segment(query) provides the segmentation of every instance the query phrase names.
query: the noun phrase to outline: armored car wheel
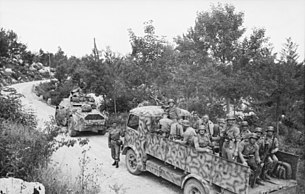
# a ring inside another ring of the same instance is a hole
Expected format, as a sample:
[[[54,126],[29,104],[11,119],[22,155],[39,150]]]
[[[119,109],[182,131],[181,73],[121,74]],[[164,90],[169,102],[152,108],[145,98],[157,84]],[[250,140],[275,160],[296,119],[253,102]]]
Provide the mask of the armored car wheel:
[[[204,185],[197,180],[193,178],[189,180],[188,180],[185,185],[184,188],[184,192],[182,193],[187,194],[209,194],[209,189],[203,186]]]
[[[139,175],[141,172],[138,167],[137,157],[135,153],[132,149],[129,149],[126,154],[125,160],[127,168],[130,173],[135,175]]]

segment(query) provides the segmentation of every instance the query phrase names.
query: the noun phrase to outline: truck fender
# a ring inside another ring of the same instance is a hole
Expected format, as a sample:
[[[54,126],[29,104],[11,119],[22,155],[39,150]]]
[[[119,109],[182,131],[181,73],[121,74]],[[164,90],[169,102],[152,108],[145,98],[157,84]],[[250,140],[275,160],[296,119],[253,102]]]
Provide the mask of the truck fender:
[[[122,155],[126,155],[127,151],[130,149],[132,149],[138,157],[139,154],[136,148],[134,147],[136,146],[130,145],[127,146],[124,146],[122,151]]]
[[[181,185],[181,189],[183,189],[185,185],[185,184],[189,179],[193,178],[197,180],[202,183],[203,187],[207,189],[207,191],[210,191],[210,187],[208,182],[200,176],[195,174],[189,174],[185,176],[182,181]]]

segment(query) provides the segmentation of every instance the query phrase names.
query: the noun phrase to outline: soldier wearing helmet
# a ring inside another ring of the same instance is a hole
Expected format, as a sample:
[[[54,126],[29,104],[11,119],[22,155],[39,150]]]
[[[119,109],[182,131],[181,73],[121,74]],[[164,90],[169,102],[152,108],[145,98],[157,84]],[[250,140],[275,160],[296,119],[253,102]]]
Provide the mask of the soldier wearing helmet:
[[[256,127],[254,130],[254,132],[257,136],[258,138],[257,143],[259,146],[259,153],[261,157],[263,154],[264,146],[264,142],[265,138],[263,134],[263,129],[260,127]]]
[[[109,132],[108,139],[108,146],[111,150],[111,155],[114,161],[113,166],[116,166],[117,169],[119,167],[120,155],[120,151],[123,141],[119,138],[124,136],[124,132],[118,126],[117,128],[117,123],[114,122]]]
[[[199,130],[197,135],[194,139],[194,145],[196,150],[200,152],[207,152],[211,153],[212,151],[211,147],[212,145],[211,143],[209,134],[207,128],[206,129],[205,125],[201,125],[200,127],[199,125]]]
[[[252,171],[250,178],[251,187],[255,186],[254,185],[254,180],[256,180],[256,183],[261,184],[262,184],[259,179],[256,178],[260,175],[256,172],[260,169],[258,169],[258,165],[260,165],[261,161],[259,155],[259,147],[257,143],[256,143],[258,138],[256,134],[254,133],[248,133],[245,137],[245,139],[240,142],[238,150],[239,160],[243,165],[248,166],[249,166]],[[247,141],[245,140],[248,139]]]
[[[241,140],[248,139],[246,138],[247,134],[251,133],[250,129],[249,131],[249,126],[247,121],[242,121],[241,124],[241,129],[240,133],[241,137]]]
[[[240,139],[240,131],[238,127],[235,123],[235,118],[233,115],[229,115],[227,118],[227,123],[226,128],[223,135],[224,142],[222,148],[222,157],[230,161],[234,161],[238,155],[238,146]]]
[[[266,130],[266,134],[264,144],[264,153],[268,155],[267,160],[266,158],[264,169],[263,167],[262,178],[263,180],[268,179],[266,180],[270,179],[269,175],[273,175],[274,167],[275,169],[277,162],[278,164],[278,159],[275,153],[279,151],[279,142],[274,133],[275,131],[273,126],[268,126]],[[269,153],[266,153],[267,152]]]
[[[179,118],[178,121],[172,124],[171,123],[170,135],[170,139],[179,139],[179,140],[183,139],[183,132],[184,134],[182,123],[183,119],[181,118]]]
[[[185,132],[183,134],[183,140],[175,139],[172,141],[178,142],[184,144],[193,145],[194,143],[194,139],[197,134],[196,133],[195,129],[191,127],[191,125],[189,121],[187,120],[183,120],[182,123],[183,128]]]
[[[213,149],[215,153],[219,153],[220,156],[221,154],[221,149],[223,144],[222,137],[225,129],[225,125],[226,123],[224,118],[220,118],[218,119],[217,120],[217,124],[214,125],[213,131],[213,135],[211,136],[212,146],[213,144]]]
[[[168,113],[169,119],[171,119],[176,122],[180,116],[180,113],[178,108],[176,107],[175,102],[173,99],[169,99],[168,102]]]
[[[207,130],[211,137],[214,133],[213,131],[214,127],[214,123],[210,120],[209,121],[209,117],[208,114],[204,114],[206,115],[203,115],[202,120],[202,124],[205,125],[205,126]]]
[[[160,131],[158,132],[161,132],[162,136],[167,137],[169,135],[171,128],[171,124],[172,126],[173,122],[172,120],[168,118],[168,116],[166,112],[165,111],[162,115],[162,118],[160,119],[158,124],[159,126]]]

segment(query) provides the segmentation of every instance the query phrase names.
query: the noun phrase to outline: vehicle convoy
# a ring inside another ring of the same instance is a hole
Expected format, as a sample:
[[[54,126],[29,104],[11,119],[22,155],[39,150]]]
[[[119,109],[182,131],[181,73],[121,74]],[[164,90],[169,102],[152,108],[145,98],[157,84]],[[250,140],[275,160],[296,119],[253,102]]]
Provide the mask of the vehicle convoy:
[[[278,152],[277,156],[279,160],[290,164],[291,168],[289,176],[282,176],[290,179],[272,178],[270,182],[264,182],[264,186],[257,186],[252,189],[249,185],[249,181],[251,172],[249,167],[236,162],[232,162],[215,155],[211,153],[197,152],[193,146],[181,144],[173,141],[154,132],[157,129],[158,121],[164,111],[160,106],[143,106],[131,110],[130,112],[125,131],[124,146],[122,154],[126,155],[125,159],[127,168],[130,173],[137,175],[144,171],[148,171],[157,176],[161,177],[182,188],[185,194],[189,194],[196,193],[200,194],[221,193],[255,194],[260,193],[272,193],[281,194],[285,193],[289,194],[296,193],[296,176],[298,157],[294,155],[283,152]]]
[[[63,126],[67,126],[69,135],[73,137],[77,135],[80,132],[85,131],[89,131],[96,132],[103,135],[106,133],[107,128],[106,126],[108,118],[106,114],[100,112],[97,108],[95,102],[93,98],[77,91],[72,91],[69,98],[64,98],[56,108],[55,113],[55,119],[57,124]]]

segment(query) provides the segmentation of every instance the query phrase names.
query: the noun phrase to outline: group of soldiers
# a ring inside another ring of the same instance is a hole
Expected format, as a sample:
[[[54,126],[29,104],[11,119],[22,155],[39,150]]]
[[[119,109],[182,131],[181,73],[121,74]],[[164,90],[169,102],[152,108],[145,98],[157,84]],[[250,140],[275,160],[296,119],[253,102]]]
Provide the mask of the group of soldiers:
[[[168,106],[165,110],[161,118],[158,122],[158,128],[155,132],[159,133],[164,137],[176,142],[188,145],[194,146],[197,151],[211,153],[230,161],[238,162],[246,166],[249,166],[251,170],[250,182],[251,188],[256,184],[263,185],[262,181],[270,181],[270,176],[272,176],[278,160],[275,154],[279,149],[279,144],[278,140],[275,136],[275,131],[273,126],[267,126],[264,131],[260,126],[251,131],[247,121],[243,121],[237,124],[236,119],[233,115],[229,115],[225,118],[219,118],[215,124],[210,120],[208,115],[206,114],[200,118],[197,113],[193,113],[193,117],[188,119],[180,115],[179,109],[175,105],[174,100],[170,99],[168,102]],[[119,167],[120,155],[120,149],[122,145],[120,137],[124,136],[123,131],[114,123],[109,133],[108,140],[109,147],[111,148],[111,154],[114,161],[113,165],[117,168]]]
[[[279,144],[278,140],[275,136],[275,131],[273,126],[267,126],[264,131],[260,126],[251,131],[247,121],[243,121],[237,124],[236,119],[233,115],[229,115],[225,118],[218,118],[216,125],[210,120],[208,115],[206,114],[200,118],[198,114],[194,113],[191,119],[187,120],[180,117],[173,100],[169,100],[169,109],[163,113],[162,117],[159,121],[159,132],[165,137],[167,137],[172,140],[184,144],[194,146],[197,151],[202,152],[206,152],[215,154],[229,161],[234,161],[250,167],[251,171],[250,182],[251,188],[256,184],[263,185],[262,181],[269,181],[278,160],[275,154],[279,149]]]

